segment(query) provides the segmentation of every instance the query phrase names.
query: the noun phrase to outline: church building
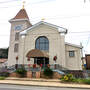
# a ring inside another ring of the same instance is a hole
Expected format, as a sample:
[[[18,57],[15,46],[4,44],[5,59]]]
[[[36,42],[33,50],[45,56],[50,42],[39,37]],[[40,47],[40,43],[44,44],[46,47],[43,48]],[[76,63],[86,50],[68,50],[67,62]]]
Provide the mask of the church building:
[[[81,52],[82,46],[72,44],[68,43],[65,42],[65,36],[67,33],[67,29],[64,28],[44,21],[45,20],[40,20],[42,21],[35,23],[37,24],[32,25],[27,14],[26,10],[23,8],[18,12],[16,16],[9,21],[11,24],[10,38],[9,49],[8,62],[8,66],[11,66],[17,64],[24,64],[22,65],[34,64],[46,66],[48,64],[52,65],[51,66],[56,64],[67,69],[72,70],[82,70],[82,63],[81,56],[82,56]]]

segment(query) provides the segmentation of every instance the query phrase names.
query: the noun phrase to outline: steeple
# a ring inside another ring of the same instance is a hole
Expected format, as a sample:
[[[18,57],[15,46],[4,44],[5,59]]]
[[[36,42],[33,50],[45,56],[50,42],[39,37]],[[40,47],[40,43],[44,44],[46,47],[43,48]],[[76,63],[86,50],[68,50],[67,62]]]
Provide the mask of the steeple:
[[[21,49],[20,45],[22,44],[19,44],[23,42],[19,42],[21,41],[19,40],[24,41],[19,38],[21,38],[19,33],[22,31],[26,30],[27,29],[33,25],[30,23],[28,15],[24,7],[24,3],[23,6],[23,8],[21,9],[20,10],[16,15],[15,17],[10,20],[9,21],[11,25],[10,38],[9,54],[9,59],[8,59],[10,63],[9,64],[9,65],[16,64],[16,60],[15,57],[20,56],[19,55],[19,46]],[[13,55],[14,57],[12,57]]]
[[[9,21],[10,23],[14,21],[27,21],[30,27],[31,26],[33,25],[30,23],[28,15],[24,7],[24,3],[26,2],[23,2],[22,10],[21,8],[20,10],[16,15],[16,16]]]
[[[23,3],[22,8],[13,19],[28,19],[29,21],[29,18],[26,11],[24,7],[25,1],[23,1]]]
[[[29,18],[25,9],[23,9],[25,8],[21,9],[13,19],[28,19],[29,21]]]

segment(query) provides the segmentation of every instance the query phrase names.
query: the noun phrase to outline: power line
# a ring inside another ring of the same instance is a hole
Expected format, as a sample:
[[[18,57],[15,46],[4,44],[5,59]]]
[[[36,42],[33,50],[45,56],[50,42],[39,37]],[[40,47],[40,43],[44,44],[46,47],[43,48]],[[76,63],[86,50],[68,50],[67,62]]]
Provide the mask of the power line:
[[[85,1],[84,2],[85,4],[87,0],[83,0]],[[88,0],[89,1],[90,1],[90,0]]]
[[[90,39],[90,36],[89,36],[85,47],[87,47],[89,43]]]
[[[37,4],[50,2],[55,1],[57,0],[44,0],[42,1],[32,2],[31,4],[31,2],[26,5],[27,6],[33,4]]]
[[[67,32],[70,33],[90,33],[90,31],[82,31],[80,32]]]
[[[39,4],[37,3],[41,4],[40,3],[50,2],[52,2],[48,0],[44,0],[42,1],[41,1],[29,3],[25,6],[27,6],[31,4]],[[18,1],[20,0],[9,0],[7,1],[0,2],[0,4],[4,4],[13,2]],[[9,8],[19,6],[21,5],[15,5],[17,6],[12,6],[8,7],[10,6],[0,7],[1,8]],[[51,1],[56,1],[54,0],[53,0]]]
[[[88,35],[86,34],[85,36],[85,33],[89,32],[88,34],[90,35],[90,31],[86,31],[88,32],[71,32],[67,33],[68,36],[69,33],[73,33],[77,34],[78,33],[80,37],[83,37]],[[57,33],[36,33],[38,34],[33,33],[28,35],[35,35],[48,34],[59,34]],[[10,36],[10,34],[0,34],[0,36]],[[12,34],[13,37],[15,34]],[[84,35],[80,35],[83,34],[84,33]],[[74,35],[72,34],[71,34],[69,35]]]
[[[0,4],[3,4],[13,2],[18,0],[10,0],[6,1],[0,2]]]
[[[4,4],[11,3],[19,1],[22,1],[20,0],[7,0],[9,1],[4,1],[0,2],[0,4]],[[15,5],[11,6],[10,5],[8,6],[4,6],[0,7],[1,8],[9,8],[19,6],[21,5],[17,5],[13,6]]]

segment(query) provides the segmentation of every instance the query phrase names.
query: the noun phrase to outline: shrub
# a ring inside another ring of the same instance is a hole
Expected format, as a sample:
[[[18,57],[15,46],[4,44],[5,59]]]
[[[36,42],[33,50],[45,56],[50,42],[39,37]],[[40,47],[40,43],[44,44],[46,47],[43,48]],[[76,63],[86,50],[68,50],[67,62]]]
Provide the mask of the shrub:
[[[61,79],[63,81],[73,81],[73,79],[74,79],[72,74],[66,74],[68,75],[64,75]]]
[[[72,82],[77,83],[82,83],[82,79],[80,78],[76,79],[78,78],[74,78],[72,81]]]
[[[45,68],[44,71],[44,75],[50,78],[52,78],[53,74],[53,71],[49,68]]]
[[[9,72],[2,72],[1,71],[0,76],[7,77],[9,76]]]
[[[84,79],[80,78],[78,79],[74,79],[73,82],[86,84],[90,84],[90,79]]]
[[[82,83],[86,84],[90,84],[90,79],[84,79],[83,78]]]
[[[26,72],[28,72],[24,69],[26,68],[21,67],[23,68],[18,68],[15,72],[21,76],[19,77],[25,77],[26,76]]]
[[[0,80],[4,80],[5,78],[6,77],[0,76]]]

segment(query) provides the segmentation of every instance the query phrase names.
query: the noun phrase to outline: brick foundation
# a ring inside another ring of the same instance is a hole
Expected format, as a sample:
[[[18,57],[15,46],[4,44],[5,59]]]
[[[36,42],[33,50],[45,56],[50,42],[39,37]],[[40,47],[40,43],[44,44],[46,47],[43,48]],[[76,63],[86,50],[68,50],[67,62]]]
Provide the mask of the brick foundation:
[[[53,74],[53,78],[56,79],[58,79],[62,77],[63,76],[58,73],[58,72],[54,72]]]
[[[46,76],[42,73],[44,72],[35,72],[35,77],[33,77],[32,72],[33,71],[29,71],[26,73],[26,77],[29,78],[49,78],[49,77]],[[63,76],[58,73],[58,72],[54,72],[52,77],[51,78],[56,79],[58,79],[62,77]],[[20,75],[14,72],[15,73],[12,73],[8,76],[13,77],[20,77]]]
[[[20,77],[20,75],[14,72],[10,74],[9,77]]]

